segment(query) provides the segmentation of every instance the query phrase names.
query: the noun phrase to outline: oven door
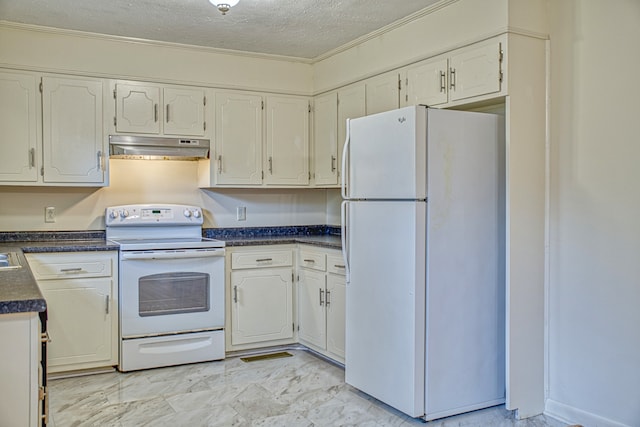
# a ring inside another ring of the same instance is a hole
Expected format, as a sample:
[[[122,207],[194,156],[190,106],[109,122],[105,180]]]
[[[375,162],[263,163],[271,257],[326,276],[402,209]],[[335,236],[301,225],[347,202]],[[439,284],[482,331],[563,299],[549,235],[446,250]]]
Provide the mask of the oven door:
[[[120,255],[120,325],[122,338],[129,338],[205,330],[220,329],[224,327],[224,249],[186,249],[180,250],[123,251]]]

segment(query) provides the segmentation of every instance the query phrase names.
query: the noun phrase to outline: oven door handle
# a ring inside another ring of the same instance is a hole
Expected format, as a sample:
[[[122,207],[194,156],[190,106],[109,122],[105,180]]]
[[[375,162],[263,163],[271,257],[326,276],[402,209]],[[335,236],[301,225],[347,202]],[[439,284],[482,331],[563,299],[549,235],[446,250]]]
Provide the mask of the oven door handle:
[[[220,257],[225,255],[225,249],[205,249],[203,250],[198,250],[154,251],[125,251],[121,252],[120,259],[124,261],[127,260],[142,260],[173,259],[201,258]]]

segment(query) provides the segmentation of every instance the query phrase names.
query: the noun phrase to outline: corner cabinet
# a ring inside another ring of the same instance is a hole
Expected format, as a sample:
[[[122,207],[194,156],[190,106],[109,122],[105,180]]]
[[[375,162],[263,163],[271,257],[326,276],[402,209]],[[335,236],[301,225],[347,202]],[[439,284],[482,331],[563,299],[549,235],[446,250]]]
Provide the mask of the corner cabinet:
[[[218,91],[214,94],[215,100],[215,136],[210,160],[201,161],[199,165],[199,186],[203,188],[214,187],[304,187],[309,185],[310,179],[310,127],[310,101],[307,97],[264,95],[253,93]]]
[[[267,246],[258,246],[247,248],[229,248],[228,256],[227,325],[231,325],[230,330],[227,334],[227,349],[238,350],[277,345],[294,343],[293,304],[293,249],[289,247]]]
[[[207,89],[201,88],[176,86],[154,85],[147,83],[117,81],[113,90],[115,100],[114,131],[118,133],[151,134],[156,135],[204,137],[206,132],[205,110],[207,101]]]
[[[117,253],[112,251],[97,252],[32,253],[26,255],[30,267],[47,302],[48,310],[48,331],[51,341],[48,346],[48,369],[50,373],[110,367],[118,364],[118,288],[117,284],[118,270]]]
[[[9,143],[0,145],[0,184],[9,185],[101,186],[107,185],[106,135],[104,129],[104,104],[106,85],[102,79],[74,77],[43,76],[31,73],[0,72],[0,124]]]
[[[340,183],[340,178],[343,147],[346,139],[346,120],[366,116],[366,87],[364,83],[358,83],[327,94],[316,97],[314,104],[314,115],[313,168],[314,186],[319,187],[338,187]]]
[[[298,336],[301,343],[326,356],[344,364],[345,352],[345,300],[346,296],[345,271],[344,261],[340,252],[333,250],[301,245],[298,254]]]
[[[504,50],[505,41],[504,37],[498,37],[463,48],[420,62],[405,69],[406,76],[405,87],[406,92],[403,98],[403,106],[422,104],[432,106],[445,106],[477,101],[498,96],[503,92],[503,72]]]

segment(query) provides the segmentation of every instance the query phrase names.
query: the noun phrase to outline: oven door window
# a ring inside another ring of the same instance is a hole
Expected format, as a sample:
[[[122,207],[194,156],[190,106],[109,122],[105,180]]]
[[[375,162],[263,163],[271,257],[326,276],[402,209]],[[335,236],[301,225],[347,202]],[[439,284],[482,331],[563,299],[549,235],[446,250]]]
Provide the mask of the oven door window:
[[[139,316],[143,317],[154,316],[161,316],[186,313],[203,312],[209,311],[209,305],[210,279],[209,274],[188,272],[174,272],[168,273],[148,275],[139,278],[138,283],[139,309]]]

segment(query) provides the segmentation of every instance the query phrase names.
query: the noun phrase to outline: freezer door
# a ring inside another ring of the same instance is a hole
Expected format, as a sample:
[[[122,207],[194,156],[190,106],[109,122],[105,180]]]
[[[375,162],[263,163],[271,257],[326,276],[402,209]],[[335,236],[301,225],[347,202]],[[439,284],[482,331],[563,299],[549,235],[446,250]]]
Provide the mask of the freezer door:
[[[346,153],[348,161],[347,174],[348,199],[426,199],[426,126],[427,108],[423,106],[412,106],[364,117],[350,120],[350,130]]]
[[[347,284],[346,309],[346,382],[393,407],[413,417],[424,416],[425,289],[425,202],[395,201],[353,201],[347,203],[347,258],[350,271],[350,280]]]

